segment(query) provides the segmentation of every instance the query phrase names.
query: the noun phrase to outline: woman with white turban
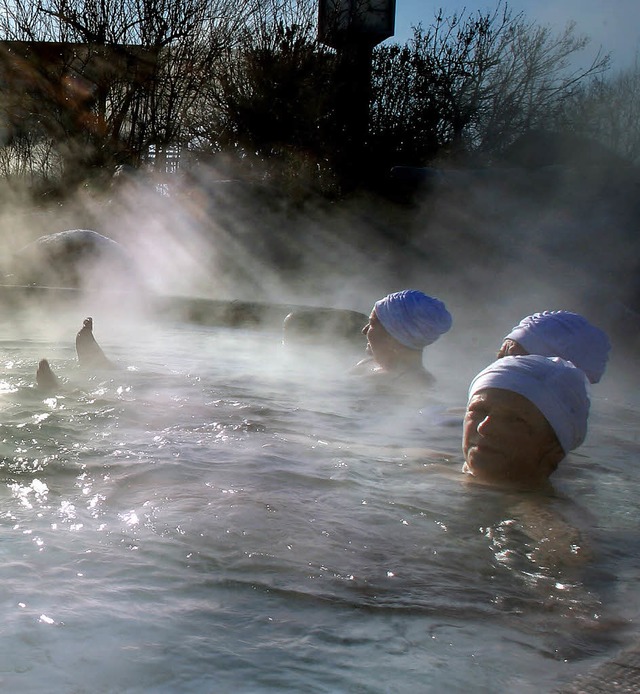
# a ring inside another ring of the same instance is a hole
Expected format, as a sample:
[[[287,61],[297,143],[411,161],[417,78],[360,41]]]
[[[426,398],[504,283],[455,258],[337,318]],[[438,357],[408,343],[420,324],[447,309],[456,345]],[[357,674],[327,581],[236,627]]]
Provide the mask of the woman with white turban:
[[[567,454],[582,444],[585,438],[590,404],[587,383],[584,373],[572,364],[557,357],[549,358],[536,355],[522,355],[502,357],[484,369],[471,382],[463,430],[464,471],[482,481],[535,486],[547,480]]]
[[[611,345],[606,334],[579,314],[567,311],[544,311],[526,317],[505,337],[498,353],[498,357],[535,354],[547,357],[558,357],[571,362],[585,373],[591,384],[599,382],[605,370]]]
[[[368,370],[373,375],[382,376],[389,382],[405,382],[413,387],[432,384],[435,379],[423,366],[423,349],[434,342],[451,328],[452,318],[442,301],[416,290],[404,290],[390,294],[376,302],[372,310],[367,324],[362,331],[367,338],[367,351],[370,357],[360,362],[356,367],[356,371]]]

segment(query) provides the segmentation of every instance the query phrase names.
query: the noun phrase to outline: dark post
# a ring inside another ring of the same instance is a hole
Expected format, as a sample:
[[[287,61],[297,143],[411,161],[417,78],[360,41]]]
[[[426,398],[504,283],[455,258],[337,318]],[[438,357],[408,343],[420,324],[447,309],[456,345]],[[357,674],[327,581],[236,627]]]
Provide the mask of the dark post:
[[[364,170],[367,166],[367,140],[371,94],[371,78],[372,56],[374,46],[394,34],[395,18],[395,0],[319,0],[319,40],[336,49],[337,59],[335,94],[335,122],[336,154],[334,164],[344,188],[354,188],[362,179]]]

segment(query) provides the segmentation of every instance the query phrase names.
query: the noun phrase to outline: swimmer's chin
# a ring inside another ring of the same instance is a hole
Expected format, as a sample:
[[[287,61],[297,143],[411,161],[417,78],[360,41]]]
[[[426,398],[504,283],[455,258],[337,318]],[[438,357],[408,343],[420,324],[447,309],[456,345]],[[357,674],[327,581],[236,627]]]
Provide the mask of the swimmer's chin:
[[[500,451],[487,447],[472,446],[468,450],[465,456],[466,461],[462,471],[478,480],[489,480],[506,478],[505,469],[509,465]]]
[[[467,461],[463,464],[462,471],[465,475],[465,481],[470,484],[489,487],[511,491],[538,491],[551,490],[552,486],[548,479],[536,479],[532,480],[528,479],[523,479],[509,475],[508,471],[501,467],[483,465],[478,461],[472,462],[472,468]],[[469,454],[467,460],[471,459]]]

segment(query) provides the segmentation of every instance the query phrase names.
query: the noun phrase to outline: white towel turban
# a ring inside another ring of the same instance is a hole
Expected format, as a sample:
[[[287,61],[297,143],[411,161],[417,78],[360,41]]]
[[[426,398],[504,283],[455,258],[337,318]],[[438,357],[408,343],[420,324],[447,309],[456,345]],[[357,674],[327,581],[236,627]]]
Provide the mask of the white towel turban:
[[[525,397],[537,407],[551,425],[565,454],[583,444],[586,435],[590,402],[588,392],[588,384],[583,372],[570,363],[557,357],[549,358],[536,355],[525,356],[508,356],[493,362],[475,377],[469,388],[469,401],[478,391],[490,388],[497,388],[512,391]]]
[[[411,349],[420,350],[432,343],[449,330],[452,324],[452,319],[443,302],[416,290],[405,290],[390,294],[375,303],[374,308],[377,316],[383,326],[392,337],[402,344]]]
[[[611,345],[607,336],[603,331],[589,323],[583,316],[567,311],[546,311],[525,317],[505,338],[515,340],[529,353],[548,357],[556,356],[571,362],[584,371],[591,383],[597,383],[601,378],[605,370]]]

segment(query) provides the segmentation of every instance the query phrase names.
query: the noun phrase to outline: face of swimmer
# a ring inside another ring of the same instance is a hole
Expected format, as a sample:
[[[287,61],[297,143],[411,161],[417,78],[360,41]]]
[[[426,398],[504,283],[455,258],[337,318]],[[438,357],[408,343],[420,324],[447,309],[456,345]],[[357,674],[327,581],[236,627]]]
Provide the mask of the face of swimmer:
[[[463,450],[467,471],[479,480],[490,482],[517,483],[536,485],[545,481],[565,455],[550,425],[536,406],[524,397],[511,391],[495,388],[488,388],[476,393],[468,403],[463,429]]]
[[[399,342],[392,337],[386,330],[378,318],[374,308],[370,315],[369,321],[361,331],[367,338],[367,351],[382,368],[389,368],[393,366],[397,359],[397,355],[398,351],[401,346]]]
[[[528,355],[528,352],[517,342],[507,337],[503,342],[497,354],[497,358],[499,359],[506,356],[515,356]]]

